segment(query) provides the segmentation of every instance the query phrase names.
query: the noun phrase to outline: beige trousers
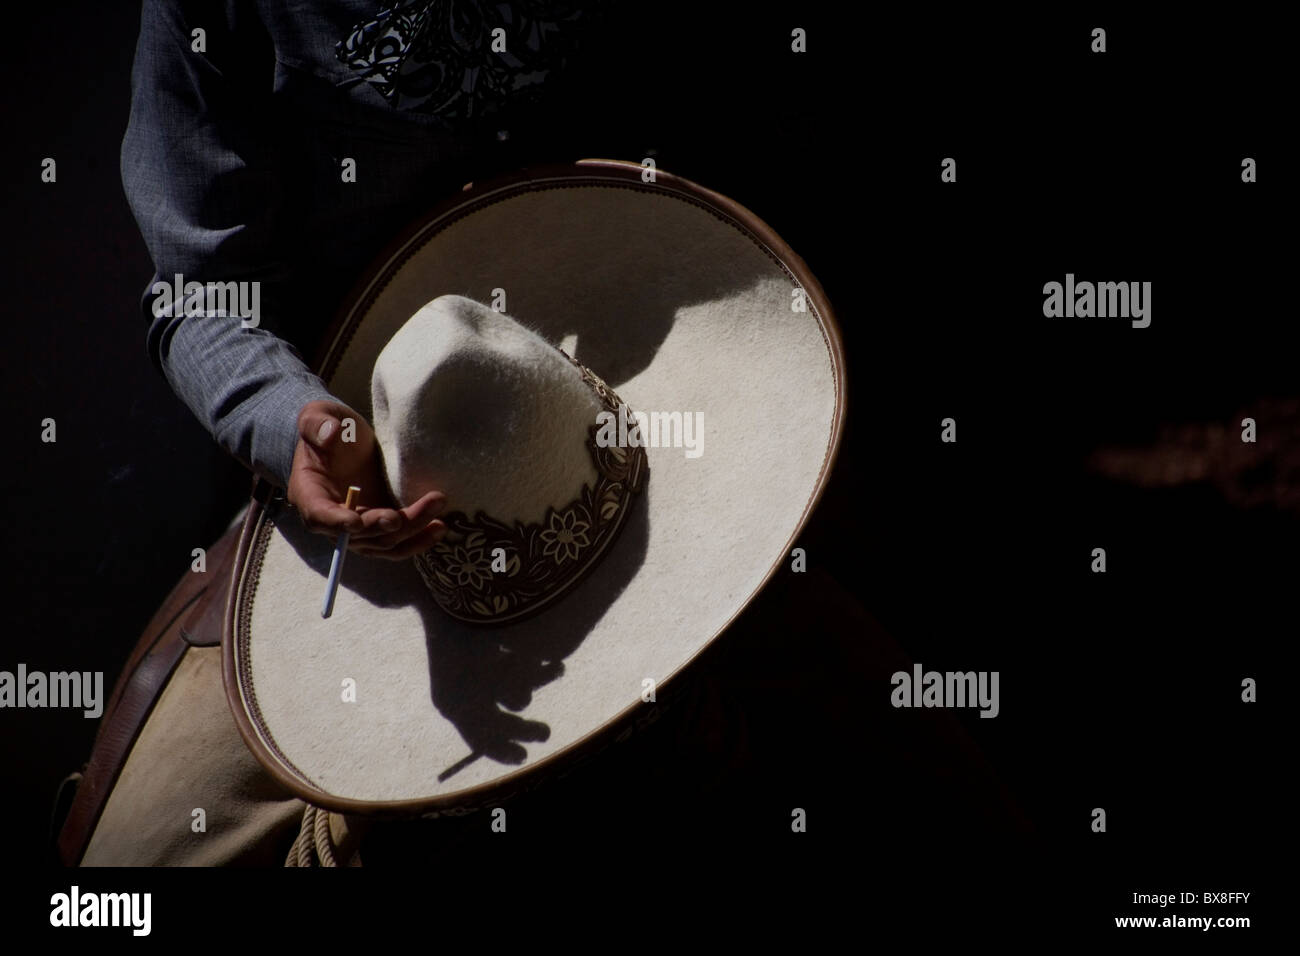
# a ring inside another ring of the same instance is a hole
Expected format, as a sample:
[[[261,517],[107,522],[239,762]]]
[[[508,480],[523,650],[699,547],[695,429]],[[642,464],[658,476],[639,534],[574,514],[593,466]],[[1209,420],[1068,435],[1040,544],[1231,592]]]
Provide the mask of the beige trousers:
[[[249,752],[237,730],[224,695],[221,672],[221,647],[188,647],[137,738],[92,835],[82,862],[82,866],[194,866],[227,865],[282,866],[298,834],[306,804],[277,785]]]

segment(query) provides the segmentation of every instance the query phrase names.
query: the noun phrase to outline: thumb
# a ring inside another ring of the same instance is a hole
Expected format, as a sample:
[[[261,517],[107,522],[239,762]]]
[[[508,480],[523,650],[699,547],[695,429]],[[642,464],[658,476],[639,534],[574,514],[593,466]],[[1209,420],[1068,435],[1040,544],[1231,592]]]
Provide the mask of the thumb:
[[[341,430],[341,423],[337,416],[324,409],[309,409],[304,410],[298,421],[300,435],[305,442],[319,450],[327,450],[334,445]]]

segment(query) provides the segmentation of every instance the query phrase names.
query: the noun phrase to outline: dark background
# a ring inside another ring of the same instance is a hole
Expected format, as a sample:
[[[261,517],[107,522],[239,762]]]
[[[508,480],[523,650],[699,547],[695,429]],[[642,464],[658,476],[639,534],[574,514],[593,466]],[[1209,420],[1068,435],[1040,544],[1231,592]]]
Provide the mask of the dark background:
[[[554,857],[571,864],[590,851],[699,876],[725,844],[720,873],[794,886],[816,873],[871,896],[882,883],[928,912],[986,896],[996,920],[1067,911],[1085,927],[1148,911],[1126,904],[1133,892],[1255,890],[1251,905],[1212,913],[1253,915],[1263,904],[1282,784],[1273,728],[1285,687],[1281,648],[1294,634],[1300,385],[1297,381],[1283,198],[1281,28],[1259,13],[1150,23],[1095,7],[1051,15],[858,13],[806,2],[771,13],[748,4],[619,12],[613,42],[577,66],[547,115],[502,164],[601,156],[639,160],[652,149],[660,167],[733,197],[769,223],[810,264],[838,314],[849,362],[849,423],[831,486],[802,541],[813,569],[808,582],[777,581],[699,669],[706,693],[616,754],[587,766],[523,804],[510,825],[527,851],[491,849],[495,863],[512,874]],[[248,495],[248,475],[211,442],[148,362],[138,298],[152,270],[117,176],[138,10],[132,3],[23,10],[5,96],[6,422],[4,596],[10,619],[1,669],[105,671],[105,697],[143,626],[200,547],[212,543]],[[45,824],[58,780],[87,759],[96,723],[66,711],[0,713],[9,862],[46,865]],[[931,669],[1001,671],[1000,717],[890,709],[888,675],[897,649]],[[1069,272],[1082,279],[1152,281],[1153,325],[1044,319],[1041,286]],[[1229,450],[1201,481],[1160,478],[1195,454],[1175,437],[1222,424],[1232,444],[1247,413],[1259,421],[1260,451]],[[1149,481],[1100,473],[1091,455],[1118,446],[1143,449]],[[437,841],[487,852],[476,816],[443,828]],[[791,840],[792,806],[809,810],[809,833]],[[809,53],[789,53],[791,27],[808,29]],[[58,185],[39,182],[41,157],[58,159]],[[1108,29],[1108,53],[1089,53],[1092,26]],[[957,418],[959,443],[939,443],[939,421]],[[1109,573],[1090,574],[1090,550],[1106,547]],[[958,183],[939,183],[939,161],[957,158]],[[1260,183],[1240,182],[1242,157],[1258,160]],[[1258,679],[1260,703],[1241,703],[1240,681]],[[39,421],[57,419],[58,444],[41,444]],[[1091,808],[1107,809],[1108,833],[1090,832]],[[963,889],[931,897],[931,887],[949,878]]]

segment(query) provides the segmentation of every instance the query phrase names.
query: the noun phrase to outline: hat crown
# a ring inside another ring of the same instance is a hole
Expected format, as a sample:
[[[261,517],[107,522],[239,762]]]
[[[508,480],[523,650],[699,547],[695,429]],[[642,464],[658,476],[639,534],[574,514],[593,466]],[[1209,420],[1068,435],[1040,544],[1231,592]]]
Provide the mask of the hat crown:
[[[585,445],[587,430],[604,406],[566,355],[511,317],[468,298],[450,295],[439,297],[420,309],[395,335],[378,357],[371,382],[374,426],[393,496],[404,507],[433,489],[446,493],[449,507],[474,515],[480,510],[502,519],[538,521],[548,506],[566,503],[583,484],[595,480],[595,470]]]
[[[619,398],[588,370],[511,317],[465,297],[446,294],[427,303],[400,328],[376,359],[371,383],[373,424],[390,490],[403,507],[434,489],[448,496],[447,537],[415,561],[439,604],[452,615],[476,622],[501,622],[538,608],[571,586],[614,537],[645,470],[643,449],[597,448],[595,441],[599,413],[618,410]]]

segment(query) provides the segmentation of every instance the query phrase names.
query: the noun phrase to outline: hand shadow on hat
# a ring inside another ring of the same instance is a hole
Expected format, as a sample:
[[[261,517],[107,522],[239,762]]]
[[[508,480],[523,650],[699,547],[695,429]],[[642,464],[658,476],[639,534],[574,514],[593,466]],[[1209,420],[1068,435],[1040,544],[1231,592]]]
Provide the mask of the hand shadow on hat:
[[[618,535],[582,581],[548,607],[517,623],[503,626],[471,625],[442,613],[411,562],[402,562],[399,573],[410,575],[413,586],[393,587],[394,564],[380,560],[352,560],[345,566],[344,585],[374,605],[388,607],[413,604],[420,613],[426,636],[432,703],[457,729],[471,751],[439,773],[440,781],[450,778],[481,756],[512,765],[525,763],[528,755],[523,743],[549,740],[550,726],[518,714],[530,705],[534,691],[564,675],[563,659],[580,646],[632,579],[646,558],[649,532],[647,485],[631,504]],[[415,601],[394,600],[394,595],[416,595]],[[617,640],[617,635],[607,635],[605,640]]]

